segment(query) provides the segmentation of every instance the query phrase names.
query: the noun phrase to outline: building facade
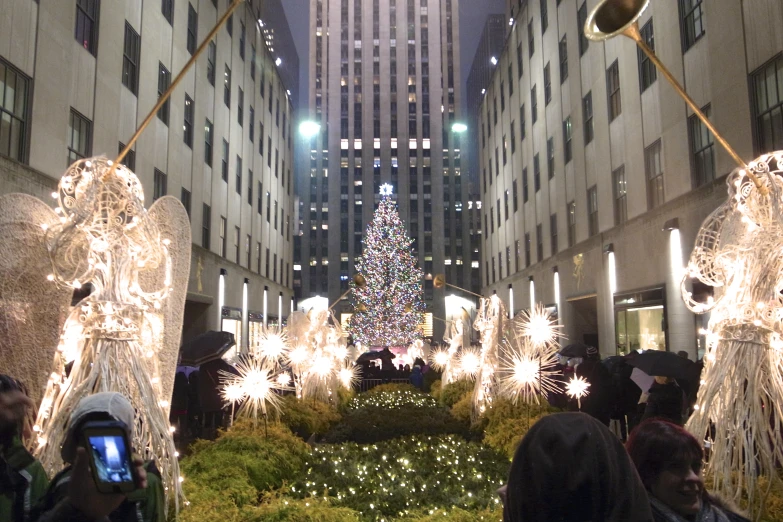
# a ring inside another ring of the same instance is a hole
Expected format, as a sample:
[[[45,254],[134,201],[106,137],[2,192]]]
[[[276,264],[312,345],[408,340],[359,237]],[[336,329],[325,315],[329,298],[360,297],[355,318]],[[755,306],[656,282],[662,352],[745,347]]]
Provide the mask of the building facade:
[[[191,218],[193,250],[186,306],[183,341],[205,331],[223,328],[235,333],[244,347],[262,322],[283,320],[293,307],[291,222],[293,214],[291,103],[256,22],[257,6],[242,5],[196,62],[141,136],[125,162],[140,178],[149,205],[164,194],[179,197]],[[98,154],[114,158],[226,9],[227,1],[206,0],[150,2],[86,1],[39,2],[32,0],[1,0],[0,9],[0,117],[0,193],[27,192],[52,203],[50,194],[68,165],[76,159]]]
[[[585,20],[599,0],[512,0],[514,18],[501,58],[481,106],[481,174],[483,214],[482,284],[484,293],[497,292],[517,310],[540,303],[556,311],[569,342],[597,344],[604,356],[640,349],[687,350],[693,359],[705,345],[699,332],[707,319],[687,312],[680,297],[680,279],[702,220],[727,197],[725,177],[736,165],[632,41],[620,37],[601,43],[589,42],[582,33]],[[730,0],[653,0],[639,20],[642,36],[746,162],[763,152],[782,148],[781,115],[783,108],[783,6],[774,0],[738,3]],[[694,284],[693,293],[708,293],[708,289]]]
[[[459,28],[458,3],[452,0],[312,0],[310,15],[310,75],[309,96],[310,119],[320,124],[320,132],[308,141],[309,167],[300,183],[302,233],[299,262],[302,297],[318,297],[333,304],[349,287],[356,259],[362,254],[362,237],[379,201],[379,186],[390,183],[396,195],[400,214],[407,226],[424,274],[445,273],[448,281],[461,287],[470,285],[471,269],[470,227],[464,211],[469,194],[468,182],[463,182],[459,136],[450,129],[460,118]],[[433,290],[432,281],[425,281],[424,288],[427,311],[437,318],[445,318],[444,290]],[[338,304],[338,312],[352,312],[348,298]],[[443,322],[433,322],[435,337],[442,336]]]
[[[295,47],[294,41],[283,6],[282,0],[264,0],[257,3],[264,36],[269,51],[273,56],[277,65],[277,70],[287,91],[295,111],[300,109],[298,101],[299,97],[299,85],[300,63],[298,54]]]

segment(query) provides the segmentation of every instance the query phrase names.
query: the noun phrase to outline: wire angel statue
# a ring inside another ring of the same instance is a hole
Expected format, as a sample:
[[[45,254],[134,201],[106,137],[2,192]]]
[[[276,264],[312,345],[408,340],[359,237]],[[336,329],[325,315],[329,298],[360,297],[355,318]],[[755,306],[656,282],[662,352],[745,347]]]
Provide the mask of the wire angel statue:
[[[455,381],[459,373],[455,367],[458,352],[463,348],[464,334],[464,326],[462,318],[457,318],[450,323],[447,334],[443,340],[448,344],[448,348],[431,354],[433,360],[433,364],[438,368],[442,369],[442,376],[441,378],[443,386]]]
[[[482,298],[479,311],[473,327],[479,332],[481,345],[479,369],[473,394],[471,416],[474,421],[484,412],[496,392],[497,382],[497,376],[495,372],[498,366],[499,358],[499,349],[503,338],[504,318],[506,313],[504,304],[496,294],[488,298]]]
[[[746,167],[758,176],[764,188],[759,190],[744,170],[738,168],[727,178],[729,198],[706,219],[700,228],[681,288],[686,305],[696,313],[711,312],[702,380],[694,412],[686,427],[699,438],[706,437],[711,447],[707,473],[714,477],[714,486],[718,493],[737,502],[745,494],[755,514],[769,490],[757,492],[758,475],[766,475],[772,483],[777,475],[777,467],[783,460],[783,446],[779,443],[783,425],[783,342],[782,338],[783,300],[783,182],[780,169],[783,164],[783,150],[759,158]],[[687,286],[688,278],[694,278],[715,289],[715,295],[702,302],[697,302]]]
[[[82,397],[98,392],[115,391],[128,398],[136,411],[135,425],[130,427],[134,448],[146,459],[154,459],[162,474],[167,504],[173,501],[177,510],[181,499],[180,475],[168,419],[168,400],[172,392],[178,352],[190,260],[190,226],[186,211],[175,197],[160,198],[147,212],[141,183],[133,172],[104,158],[91,158],[74,162],[61,179],[57,191],[59,223],[49,227],[45,239],[51,261],[49,284],[77,288],[90,284],[92,292],[73,308],[66,320],[51,375],[38,414],[35,429],[38,434],[37,455],[51,475],[61,467],[60,444],[67,430],[70,414]],[[67,363],[73,366],[66,372]]]

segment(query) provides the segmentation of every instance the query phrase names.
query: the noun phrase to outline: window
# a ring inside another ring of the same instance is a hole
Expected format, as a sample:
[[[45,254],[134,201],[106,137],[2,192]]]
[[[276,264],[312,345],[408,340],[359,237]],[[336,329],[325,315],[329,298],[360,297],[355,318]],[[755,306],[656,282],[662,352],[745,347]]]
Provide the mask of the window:
[[[236,169],[235,173],[236,181],[235,189],[236,193],[241,195],[242,191],[242,158],[237,155],[236,158]]]
[[[715,180],[714,143],[713,135],[696,115],[691,115],[688,120],[689,135],[692,153],[693,183],[697,187]],[[708,118],[710,115],[710,106],[708,105],[701,110]]]
[[[637,52],[639,67],[640,88],[643,93],[650,85],[656,81],[657,75],[657,71],[655,66],[646,54],[638,47]],[[641,29],[640,34],[642,39],[651,50],[655,50],[654,42],[653,23],[652,17]]]
[[[704,12],[702,8],[702,0],[679,0],[679,9],[681,20],[681,27],[683,52],[686,51],[696,43],[705,33],[704,20]]]
[[[515,122],[512,119],[510,126],[510,139],[511,151],[512,155],[515,153],[516,147]]]
[[[129,150],[121,163],[122,164],[132,171],[135,171],[135,150]],[[118,149],[118,153],[121,153],[125,149],[126,145],[121,142],[120,141]]]
[[[589,188],[587,193],[588,205],[588,231],[590,236],[596,235],[598,232],[598,214],[597,191],[597,187],[594,185],[593,187]]]
[[[532,19],[528,24],[527,26],[529,51],[529,57],[532,57],[534,53],[534,43],[533,24]]]
[[[534,154],[534,188],[535,192],[539,191],[541,187],[540,176],[540,171],[539,154]]]
[[[522,43],[520,42],[517,47],[517,56],[518,75],[520,78],[523,74],[523,64],[522,47]]]
[[[495,223],[494,213],[494,209],[490,208],[490,232],[493,233],[494,233]]]
[[[191,214],[191,192],[183,187],[181,190],[181,201],[187,213],[190,220]]]
[[[228,34],[232,37],[233,35],[233,13],[228,19],[226,22],[226,29]],[[230,6],[230,1],[229,4]]]
[[[624,165],[613,171],[612,175],[613,185],[614,209],[614,221],[615,225],[623,224],[627,219],[627,189],[624,169]]]
[[[648,210],[655,208],[664,203],[664,183],[661,158],[661,141],[660,139],[645,149],[645,169],[647,181]]]
[[[551,255],[555,255],[558,251],[558,235],[557,218],[557,214],[550,214],[550,239]]]
[[[276,200],[274,203],[274,229],[277,230],[278,228],[278,214],[277,216],[278,208],[278,203]]]
[[[204,249],[208,250],[210,249],[211,217],[211,207],[204,202],[202,212],[202,241],[201,245]]]
[[[580,57],[584,55],[588,48],[589,42],[584,33],[584,28],[586,23],[587,17],[587,13],[586,0],[578,7],[577,18],[577,23],[579,34],[579,51]]]
[[[223,142],[223,150],[221,170],[221,176],[223,181],[228,181],[228,165],[229,145],[228,141],[224,139]]]
[[[231,72],[230,68],[226,65],[224,65],[225,69],[224,70],[224,104],[230,108],[231,92]]]
[[[254,44],[251,44],[251,64],[250,75],[252,80],[255,80],[256,70],[256,49]]]
[[[246,28],[244,22],[240,20],[240,27],[239,50],[240,59],[245,60]]]
[[[156,167],[154,170],[154,184],[153,201],[154,201],[166,195],[167,195],[167,175],[158,169]]]
[[[173,25],[174,5],[174,0],[162,0],[162,13],[164,17],[170,25]]]
[[[571,247],[576,244],[576,220],[575,203],[573,201],[567,204],[566,213],[568,221],[568,246]]]
[[[537,120],[537,105],[536,86],[534,85],[531,90],[531,115],[532,123],[535,124]]]
[[[564,120],[563,125],[563,135],[564,157],[564,164],[567,164],[572,158],[572,125],[570,116]]]
[[[548,17],[547,0],[540,0],[540,12],[541,20],[542,34],[545,32],[548,26]]]
[[[259,275],[261,272],[261,243],[257,241],[256,248],[256,256],[257,254],[256,263],[257,261],[256,267],[256,271]]]
[[[159,63],[158,90],[158,100],[164,94],[170,85],[171,79],[171,74],[162,63]],[[168,126],[169,122],[169,105],[170,101],[168,98],[163,105],[159,109],[157,113],[158,118],[165,124]]]
[[[520,259],[521,255],[520,240],[515,240],[515,270],[517,273],[520,269]]]
[[[100,0],[77,0],[76,5],[76,13],[75,36],[76,41],[92,54],[96,56],[97,50],[97,37]]]
[[[68,165],[71,165],[74,161],[91,156],[92,134],[92,122],[73,109],[71,109],[70,116],[68,134]],[[9,90],[6,84],[6,96],[9,96]],[[2,111],[2,116],[5,117],[6,113]]]
[[[27,136],[26,127],[28,112],[28,99],[30,79],[15,69],[0,57],[0,154],[18,161],[25,161],[27,153]],[[73,111],[71,117],[71,130],[69,136],[69,141],[73,146]],[[73,162],[69,155],[69,165]]]
[[[214,40],[209,43],[208,47],[207,60],[207,78],[210,84],[213,86],[215,85],[216,63],[216,44]]]
[[[503,135],[502,139],[503,153],[502,151],[503,163],[504,167],[507,163],[507,158],[508,154],[507,153],[508,145],[508,141],[506,137],[506,135]]]
[[[266,248],[265,259],[265,277],[269,278],[270,268],[270,251],[268,247]]]
[[[249,139],[253,144],[254,140],[254,129],[255,115],[253,106],[251,105],[249,108]]]
[[[209,119],[205,119],[205,132],[204,139],[205,143],[204,154],[204,161],[208,166],[212,167],[213,153],[213,138],[214,132],[213,123]]]
[[[238,108],[237,115],[238,123],[241,127],[243,124],[243,115],[244,97],[244,93],[241,87],[238,87],[238,101],[237,110]]]
[[[225,257],[227,248],[226,240],[227,240],[226,236],[227,232],[227,221],[225,217],[221,216],[220,219],[220,228],[219,232],[220,238],[220,243],[219,247],[220,249],[218,253],[221,257]]]
[[[498,253],[498,271],[499,279],[503,279],[503,260],[502,253],[500,250]]]
[[[270,135],[267,139],[267,151],[271,153],[267,155],[267,166],[271,168],[271,160],[272,156],[271,151],[271,137]]]
[[[560,74],[560,79],[561,85],[568,77],[568,66],[567,43],[567,36],[563,34],[563,36],[559,43]]]
[[[586,145],[592,142],[594,136],[593,123],[592,95],[590,90],[585,96],[582,101],[583,117],[583,125],[584,141]]]
[[[505,111],[505,89],[503,80],[501,80],[500,85],[501,105],[501,111]]]
[[[529,196],[528,173],[526,166],[522,172],[522,179],[523,201],[524,203],[528,202]]]
[[[508,90],[509,98],[513,95],[514,89],[513,84],[514,86],[513,77],[513,67],[511,63],[509,63],[508,68]]]
[[[260,120],[259,122],[259,153],[262,157],[264,154],[264,125]]]
[[[520,113],[519,120],[520,118],[520,141],[524,140],[526,136],[526,132],[525,111],[525,104],[521,104],[519,113]]]
[[[257,212],[260,216],[262,214],[263,192],[263,185],[262,181],[258,181],[257,188],[258,186],[257,201]]]
[[[197,46],[197,34],[198,18],[197,13],[193,7],[193,5],[189,3],[188,10],[187,39],[186,44],[188,52],[193,55]]]
[[[752,79],[754,98],[755,125],[759,152],[765,152],[783,149],[783,54],[779,54],[776,58],[753,73]]]
[[[525,233],[524,237],[525,247],[525,265],[526,267],[530,266],[531,262],[531,242],[530,233]]]
[[[185,97],[184,118],[183,129],[183,138],[185,144],[192,148],[193,144],[194,107],[194,104],[192,99],[186,94]]]
[[[542,224],[537,224],[536,227],[537,254],[537,262],[543,261],[544,254],[543,249],[543,239]]]
[[[509,214],[509,192],[507,189],[504,193],[504,212],[505,220],[508,220]]]
[[[517,186],[518,184],[516,179],[514,179],[512,185],[513,212],[514,211],[515,213],[518,209],[518,196],[517,192],[518,188]]]
[[[611,122],[621,114],[622,110],[620,88],[619,67],[618,62],[616,59],[607,70],[606,75],[608,99],[609,121]]]
[[[250,247],[252,238],[249,234],[248,236],[247,234],[245,243],[246,259],[246,265],[249,271],[251,265],[252,251]]]
[[[128,88],[133,94],[138,95],[138,71],[140,52],[140,36],[126,20],[125,26],[123,59],[122,84]]]
[[[271,198],[270,192],[266,191],[266,222],[269,223],[270,219]]]
[[[548,178],[551,179],[555,176],[555,155],[554,142],[551,136],[547,141],[547,158]]]
[[[550,64],[548,61],[544,68],[544,85],[545,103],[545,107],[551,102],[552,95],[551,94],[551,83]]]
[[[240,233],[241,235],[240,227],[235,226],[234,236],[233,240],[234,242],[235,256],[235,262],[240,265]]]

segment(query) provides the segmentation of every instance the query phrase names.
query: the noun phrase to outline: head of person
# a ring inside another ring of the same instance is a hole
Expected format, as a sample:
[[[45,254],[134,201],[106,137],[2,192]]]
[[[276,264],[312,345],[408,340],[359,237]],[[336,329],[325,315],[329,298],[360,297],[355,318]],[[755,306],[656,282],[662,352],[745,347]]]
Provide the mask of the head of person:
[[[626,447],[644,485],[650,495],[677,513],[685,517],[695,515],[701,509],[704,491],[701,470],[703,458],[703,448],[697,439],[683,428],[667,421],[658,419],[650,419],[637,426],[628,439]]]
[[[597,348],[589,345],[586,351],[586,359],[589,360],[600,360],[600,356]]]
[[[669,384],[672,380],[671,378],[664,376],[654,376],[654,379],[656,383],[663,385]]]
[[[677,355],[682,358],[690,360],[689,359],[689,355],[687,351],[681,350],[677,352]]]
[[[115,421],[123,423],[131,435],[134,425],[135,411],[129,400],[121,394],[116,392],[100,392],[81,399],[71,414],[67,431],[61,450],[63,461],[67,463],[74,463],[77,447],[82,443],[81,436],[82,429],[86,422],[95,421]]]
[[[511,464],[504,506],[504,522],[617,522],[626,521],[651,522],[652,518],[648,497],[633,465],[620,441],[599,421],[583,413],[558,413],[546,416],[533,425],[521,442]]]
[[[23,436],[26,414],[21,414],[12,416],[19,419],[18,422],[10,421],[8,423],[0,422],[0,443],[7,443],[17,436]],[[4,374],[0,374],[0,393],[9,394],[14,393],[28,395],[27,390],[21,382],[14,378]],[[21,404],[19,407],[22,408]]]

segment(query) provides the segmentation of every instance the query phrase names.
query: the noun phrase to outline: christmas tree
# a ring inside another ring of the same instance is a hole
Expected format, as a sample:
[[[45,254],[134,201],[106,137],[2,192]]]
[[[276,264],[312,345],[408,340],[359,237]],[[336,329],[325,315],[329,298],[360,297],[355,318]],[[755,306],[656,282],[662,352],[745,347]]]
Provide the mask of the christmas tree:
[[[381,189],[381,200],[373,220],[366,230],[364,253],[356,263],[357,272],[365,278],[366,286],[360,287],[352,282],[352,299],[355,312],[351,317],[349,329],[355,340],[367,346],[407,345],[421,337],[420,326],[424,304],[422,300],[422,272],[417,266],[411,247],[412,240],[408,238],[391,196],[391,187],[385,184]]]

